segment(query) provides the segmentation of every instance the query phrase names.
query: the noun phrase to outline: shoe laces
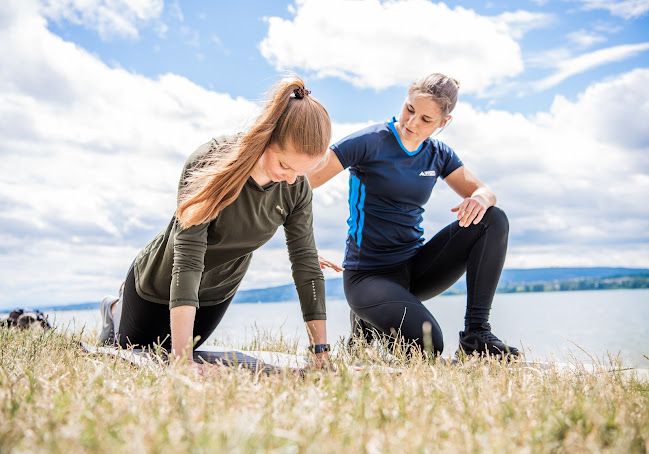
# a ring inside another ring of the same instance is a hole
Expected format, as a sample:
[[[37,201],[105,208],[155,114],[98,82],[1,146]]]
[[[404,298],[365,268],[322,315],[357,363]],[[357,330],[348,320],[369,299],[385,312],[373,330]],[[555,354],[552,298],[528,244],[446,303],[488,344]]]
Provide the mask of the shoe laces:
[[[490,331],[477,331],[473,333],[479,337],[482,342],[486,343],[491,342],[489,343],[501,342],[501,340]]]

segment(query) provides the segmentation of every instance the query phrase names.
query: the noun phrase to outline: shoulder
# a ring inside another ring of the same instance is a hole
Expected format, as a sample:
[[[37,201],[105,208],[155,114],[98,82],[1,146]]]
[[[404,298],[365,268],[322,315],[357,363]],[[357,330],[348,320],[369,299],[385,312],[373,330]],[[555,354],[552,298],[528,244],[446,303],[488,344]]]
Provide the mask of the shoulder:
[[[331,148],[339,159],[344,168],[356,165],[371,159],[378,150],[382,149],[392,136],[388,123],[384,122],[363,128],[349,135],[340,141],[331,146]]]
[[[439,154],[445,157],[453,156],[455,153],[453,149],[445,143],[433,138],[428,138],[430,139],[426,139],[433,153]]]
[[[383,140],[391,134],[387,122],[384,122],[368,126],[348,135],[344,138],[336,143],[333,147],[343,145],[349,142],[361,142],[370,143]]]
[[[209,154],[212,149],[211,145],[212,141],[210,141],[199,146],[187,159],[185,163],[185,168],[190,168],[192,167],[203,158]]]
[[[201,160],[203,160],[213,153],[225,153],[231,146],[237,142],[239,135],[221,135],[199,146],[186,160],[186,167],[191,167]]]
[[[464,165],[462,161],[452,148],[442,142],[435,139],[430,139],[431,144],[430,145],[432,150],[431,155],[433,162],[436,162],[439,169],[439,173],[442,178],[445,178],[457,169]]]

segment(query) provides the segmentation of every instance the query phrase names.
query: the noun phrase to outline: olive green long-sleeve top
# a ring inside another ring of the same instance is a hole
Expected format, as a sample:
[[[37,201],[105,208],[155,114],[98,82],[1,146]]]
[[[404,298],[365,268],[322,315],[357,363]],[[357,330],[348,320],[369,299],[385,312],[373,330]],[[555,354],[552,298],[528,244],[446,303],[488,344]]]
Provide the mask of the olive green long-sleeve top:
[[[324,279],[318,260],[312,225],[311,188],[306,177],[298,177],[295,183],[273,182],[263,187],[249,177],[237,199],[223,210],[214,221],[182,229],[174,216],[165,230],[159,233],[137,256],[134,266],[137,293],[144,299],[173,307],[187,305],[198,307],[215,305],[223,302],[234,295],[250,263],[252,252],[270,240],[280,225],[284,227],[287,247],[294,281],[305,321],[326,319]],[[217,151],[221,143],[215,139],[203,145],[189,157],[184,168],[179,189],[188,173],[206,153]]]

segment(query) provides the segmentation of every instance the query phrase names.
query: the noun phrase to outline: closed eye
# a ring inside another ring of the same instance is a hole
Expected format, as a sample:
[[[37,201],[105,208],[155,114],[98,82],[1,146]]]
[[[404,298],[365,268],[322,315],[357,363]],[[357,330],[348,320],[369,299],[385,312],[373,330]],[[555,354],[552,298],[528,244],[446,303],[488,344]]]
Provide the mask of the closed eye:
[[[289,167],[284,165],[281,161],[279,163],[281,168],[287,170],[289,169]]]

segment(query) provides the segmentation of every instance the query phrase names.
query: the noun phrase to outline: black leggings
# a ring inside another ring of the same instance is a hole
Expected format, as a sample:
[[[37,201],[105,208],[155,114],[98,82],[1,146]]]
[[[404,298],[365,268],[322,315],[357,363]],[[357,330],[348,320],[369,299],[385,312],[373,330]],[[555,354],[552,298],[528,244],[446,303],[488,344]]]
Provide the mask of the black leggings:
[[[136,292],[134,272],[132,265],[125,281],[122,303],[122,309],[117,340],[120,346],[125,348],[130,346],[151,347],[156,344],[170,352],[171,346],[170,311],[168,305],[148,301],[140,297]],[[202,344],[212,333],[220,322],[232,299],[230,298],[224,302],[213,306],[198,307],[195,318],[193,332],[194,337],[200,336],[194,348]]]
[[[392,268],[377,270],[345,270],[343,274],[345,295],[352,311],[361,319],[361,328],[373,328],[387,336],[396,331],[406,343],[417,343],[420,348],[424,347],[422,324],[429,321],[431,329],[433,353],[441,353],[443,349],[443,334],[435,318],[421,302],[437,296],[456,282],[467,271],[467,305],[465,319],[465,329],[488,329],[488,320],[492,302],[504,263],[507,248],[509,225],[505,213],[497,207],[490,207],[479,224],[461,228],[458,221],[447,226],[421,247],[415,256],[405,263]]]

